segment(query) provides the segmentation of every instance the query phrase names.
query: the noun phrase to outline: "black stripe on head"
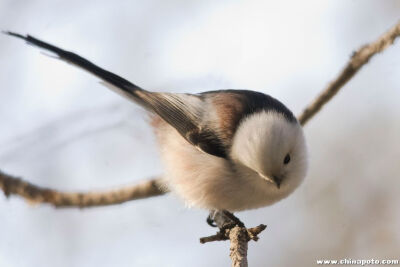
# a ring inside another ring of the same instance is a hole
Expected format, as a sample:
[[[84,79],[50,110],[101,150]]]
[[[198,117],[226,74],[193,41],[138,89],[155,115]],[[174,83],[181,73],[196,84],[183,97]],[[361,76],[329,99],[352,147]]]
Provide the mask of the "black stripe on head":
[[[200,94],[206,96],[212,94],[231,94],[235,95],[240,98],[240,100],[242,107],[240,116],[239,120],[251,114],[262,111],[274,111],[283,115],[289,122],[294,123],[298,120],[296,118],[293,114],[285,105],[278,100],[266,94],[259,92],[248,90],[240,90],[229,89],[225,90],[209,91]]]

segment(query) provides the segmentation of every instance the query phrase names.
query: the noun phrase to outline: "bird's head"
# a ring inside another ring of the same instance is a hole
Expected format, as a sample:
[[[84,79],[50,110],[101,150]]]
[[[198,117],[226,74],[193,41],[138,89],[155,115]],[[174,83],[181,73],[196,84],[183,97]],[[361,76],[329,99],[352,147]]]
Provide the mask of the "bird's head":
[[[240,124],[234,136],[231,153],[231,158],[237,163],[243,165],[258,175],[260,179],[265,179],[266,183],[273,185],[278,188],[283,187],[289,184],[294,184],[298,185],[306,175],[307,167],[307,153],[305,141],[302,128],[296,119],[287,117],[281,113],[273,111],[262,111],[253,114],[245,118]]]

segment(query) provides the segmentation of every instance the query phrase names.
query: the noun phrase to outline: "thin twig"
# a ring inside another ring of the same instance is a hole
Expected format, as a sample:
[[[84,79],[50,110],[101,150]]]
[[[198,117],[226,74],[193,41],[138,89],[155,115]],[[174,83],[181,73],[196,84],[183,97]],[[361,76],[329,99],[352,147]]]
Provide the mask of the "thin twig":
[[[74,207],[84,208],[91,207],[111,205],[123,203],[129,201],[161,195],[168,191],[163,189],[162,183],[161,179],[156,179],[150,180],[131,186],[126,186],[122,188],[114,190],[110,190],[102,192],[84,192],[80,193],[72,192],[62,192],[52,189],[41,187],[25,181],[19,178],[4,173],[0,171],[0,187],[4,192],[7,197],[12,194],[15,194],[21,196],[32,203],[47,203],[52,205],[57,208]]]
[[[228,229],[224,232],[219,231],[214,235],[209,236],[200,238],[200,243],[203,244],[210,242],[219,241],[224,241],[229,239],[230,234],[230,230]],[[258,235],[259,234],[266,229],[267,225],[261,224],[260,225],[256,227],[250,228],[240,227],[247,230],[247,232],[249,240],[258,241],[259,238]]]
[[[229,239],[229,238],[226,233],[223,233],[219,231],[214,235],[209,236],[200,238],[200,243],[203,244],[210,242],[219,241],[225,241]]]
[[[321,92],[315,100],[306,107],[300,116],[297,117],[301,125],[305,125],[332,97],[336,95],[339,90],[369,61],[371,57],[387,48],[392,45],[396,38],[400,36],[400,22],[399,22],[388,31],[379,37],[376,41],[366,45],[362,46],[359,50],[355,52],[350,60],[336,79],[329,84],[326,89]]]

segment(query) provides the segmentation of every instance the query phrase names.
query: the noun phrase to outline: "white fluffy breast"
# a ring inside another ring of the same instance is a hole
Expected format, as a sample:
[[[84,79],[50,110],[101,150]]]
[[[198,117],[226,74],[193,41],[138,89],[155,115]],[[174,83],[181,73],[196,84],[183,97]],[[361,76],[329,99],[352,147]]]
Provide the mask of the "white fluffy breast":
[[[286,183],[282,185],[280,189],[268,182],[260,178],[259,174],[240,164],[236,164],[225,159],[213,156],[198,150],[177,133],[177,131],[160,119],[155,119],[155,130],[161,150],[161,154],[165,167],[165,179],[168,185],[169,189],[183,199],[187,205],[207,209],[217,209],[222,210],[237,211],[256,208],[269,205],[289,195],[300,183],[303,177],[294,179],[292,183]]]

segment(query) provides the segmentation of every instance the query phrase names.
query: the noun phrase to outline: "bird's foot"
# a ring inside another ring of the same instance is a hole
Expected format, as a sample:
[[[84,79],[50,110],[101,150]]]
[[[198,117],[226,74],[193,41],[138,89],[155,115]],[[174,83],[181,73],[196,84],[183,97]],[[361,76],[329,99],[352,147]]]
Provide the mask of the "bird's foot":
[[[235,216],[230,212],[225,210],[212,210],[207,218],[207,222],[210,226],[219,228],[221,232],[225,232],[225,230],[231,229],[235,227],[235,226],[244,227],[244,224]]]
[[[231,238],[231,233],[238,233],[237,229],[241,231],[238,232],[245,232],[247,241],[252,240],[257,241],[259,233],[266,229],[266,225],[262,224],[256,227],[252,228],[246,228],[243,223],[235,216],[231,212],[224,210],[212,210],[207,218],[207,222],[210,226],[219,228],[219,230],[216,234],[209,236],[200,238],[200,242],[203,244],[209,242],[227,240]]]

